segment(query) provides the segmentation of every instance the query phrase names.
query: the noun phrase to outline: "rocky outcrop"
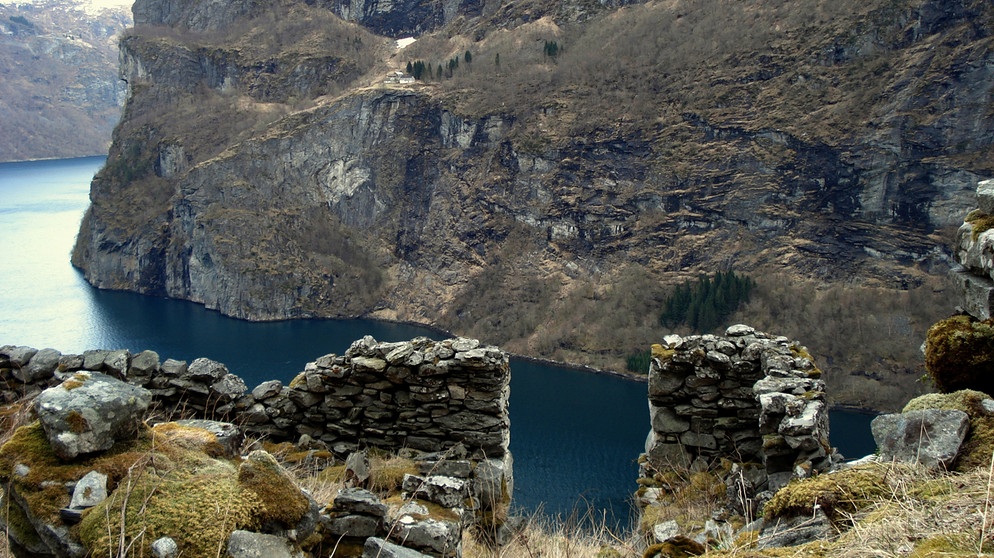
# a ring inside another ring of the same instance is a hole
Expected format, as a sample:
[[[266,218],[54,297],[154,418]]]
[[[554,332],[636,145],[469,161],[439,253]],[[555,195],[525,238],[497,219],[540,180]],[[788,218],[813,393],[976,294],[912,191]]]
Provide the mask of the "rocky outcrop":
[[[880,459],[884,461],[896,460],[908,463],[920,464],[931,469],[948,470],[958,454],[969,428],[969,417],[964,411],[954,410],[925,409],[903,413],[882,415],[874,418],[871,425],[874,439],[878,447]]]

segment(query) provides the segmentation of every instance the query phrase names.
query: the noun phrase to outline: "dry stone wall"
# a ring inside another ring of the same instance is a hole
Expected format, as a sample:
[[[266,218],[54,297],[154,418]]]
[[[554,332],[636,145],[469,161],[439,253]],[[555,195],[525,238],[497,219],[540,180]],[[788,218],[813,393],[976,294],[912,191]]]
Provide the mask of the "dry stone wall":
[[[784,337],[773,336],[743,325],[729,327],[725,335],[667,336],[662,344],[653,346],[648,385],[651,430],[646,443],[643,476],[673,468],[713,469],[723,460],[736,463],[730,492],[753,500],[758,494],[774,492],[791,480],[829,469],[837,456],[829,445],[829,424],[824,382],[820,378],[820,372],[804,348]]]
[[[955,261],[959,264],[953,268],[952,275],[960,291],[964,311],[980,320],[986,320],[994,316],[994,241],[994,180],[987,180],[978,183],[977,194],[978,208],[967,215],[957,234],[954,253]]]
[[[99,371],[148,389],[161,410],[199,418],[226,420],[241,425],[246,432],[276,441],[296,441],[303,435],[322,442],[341,457],[365,446],[389,449],[409,448],[426,452],[443,452],[459,444],[472,459],[502,459],[506,455],[510,437],[508,407],[510,372],[508,355],[496,347],[481,345],[476,339],[458,338],[438,341],[422,338],[396,343],[381,343],[368,336],[353,343],[344,355],[327,354],[310,363],[287,386],[278,380],[266,381],[249,392],[243,380],[218,362],[201,357],[190,363],[169,359],[162,362],[155,352],[95,351],[65,355],[53,349],[8,346],[0,347],[0,376],[3,400],[12,401],[57,384],[79,370]]]

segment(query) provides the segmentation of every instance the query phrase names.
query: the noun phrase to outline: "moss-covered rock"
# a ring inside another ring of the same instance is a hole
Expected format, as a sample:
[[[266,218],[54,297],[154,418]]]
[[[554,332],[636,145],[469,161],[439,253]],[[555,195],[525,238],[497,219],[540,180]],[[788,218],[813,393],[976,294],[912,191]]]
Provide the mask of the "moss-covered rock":
[[[929,409],[949,409],[963,411],[969,416],[970,427],[957,457],[952,466],[953,470],[964,472],[980,466],[988,466],[994,449],[994,402],[990,396],[985,393],[974,390],[960,390],[952,393],[923,395],[910,401],[901,412]]]
[[[277,521],[288,527],[296,525],[308,511],[310,506],[307,497],[298,489],[293,481],[272,455],[264,451],[258,450],[250,453],[238,470],[238,481],[243,489],[253,492],[265,508],[264,516],[266,520]]]
[[[890,490],[886,480],[888,468],[880,464],[870,464],[827,474],[819,475],[808,479],[793,481],[774,495],[764,508],[764,515],[767,521],[777,518],[811,514],[817,504],[833,522],[839,521],[846,514],[851,514],[883,497]]]
[[[963,389],[974,389],[989,393],[994,392],[994,320],[977,320],[967,315],[957,315],[938,322],[929,329],[925,345],[926,370],[940,392],[947,393]]]
[[[16,514],[12,501],[3,519],[10,527],[19,529],[22,545],[35,541],[30,530],[42,523],[65,530],[58,511],[69,505],[70,496],[66,488],[93,470],[107,475],[110,494],[106,500],[84,512],[81,524],[73,530],[91,556],[117,555],[126,547],[129,555],[148,556],[152,542],[165,535],[173,539],[184,556],[216,556],[234,529],[252,530],[271,524],[295,526],[307,512],[311,503],[270,455],[258,451],[241,467],[230,461],[213,457],[219,448],[211,432],[168,424],[142,429],[136,439],[118,443],[108,451],[72,461],[58,459],[38,421],[18,428],[0,450],[0,479],[9,487],[4,497],[15,492],[25,507]]]

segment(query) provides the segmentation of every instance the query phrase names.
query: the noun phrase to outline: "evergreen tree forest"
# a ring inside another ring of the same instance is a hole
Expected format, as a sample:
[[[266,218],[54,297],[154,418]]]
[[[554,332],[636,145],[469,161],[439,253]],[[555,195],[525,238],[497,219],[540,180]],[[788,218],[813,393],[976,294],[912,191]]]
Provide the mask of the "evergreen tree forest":
[[[740,305],[749,301],[750,294],[755,287],[755,281],[746,276],[737,275],[732,271],[718,272],[713,278],[702,274],[696,282],[688,281],[678,286],[666,300],[663,311],[659,319],[660,325],[671,328],[685,325],[695,332],[701,333],[710,332],[722,325],[729,316],[738,309]]]

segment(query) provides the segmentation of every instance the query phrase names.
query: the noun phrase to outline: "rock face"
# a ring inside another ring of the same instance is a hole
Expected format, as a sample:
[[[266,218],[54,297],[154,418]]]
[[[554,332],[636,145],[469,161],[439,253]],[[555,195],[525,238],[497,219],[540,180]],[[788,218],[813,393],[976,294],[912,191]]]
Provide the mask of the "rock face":
[[[131,24],[131,15],[123,5],[94,10],[75,0],[59,0],[42,4],[28,3],[0,3],[0,63],[4,68],[4,78],[0,85],[0,110],[5,116],[0,122],[0,162],[35,159],[79,157],[105,154],[110,143],[112,130],[120,117],[126,89],[117,74],[117,35]]]
[[[468,93],[475,103],[459,104],[464,92],[433,94],[435,88],[358,85],[357,77],[373,65],[349,57],[357,43],[303,51],[330,10],[388,33],[423,31],[465,15],[467,33],[520,25],[560,8],[554,19],[580,22],[584,4],[490,6],[479,2],[290,2],[280,13],[266,3],[139,0],[135,19],[145,27],[122,44],[122,72],[130,87],[128,106],[106,168],[92,185],[93,204],[82,225],[73,259],[93,285],[193,300],[232,316],[257,320],[367,314],[432,323],[463,331],[496,326],[469,309],[481,300],[551,301],[557,289],[602,285],[601,270],[644,269],[653,280],[715,268],[716,262],[735,261],[745,272],[775,265],[825,279],[858,277],[889,285],[918,282],[922,270],[946,258],[928,234],[959,219],[994,138],[985,110],[991,87],[991,68],[973,23],[991,15],[988,3],[959,1],[953,10],[934,0],[900,11],[879,2],[852,16],[873,22],[819,33],[785,32],[806,39],[795,51],[743,54],[739,48],[708,58],[723,65],[722,77],[636,80],[650,88],[640,100],[654,115],[644,118],[626,112],[633,99],[620,99],[602,111],[584,110],[577,99],[593,97],[599,84],[577,83],[575,76],[552,76],[534,88],[542,97],[520,103],[485,98],[492,85],[509,81],[493,73],[493,50]],[[846,81],[864,68],[880,69],[866,79],[888,93],[886,106],[840,96],[868,85]],[[563,107],[548,107],[548,86],[559,83],[591,94],[567,95]],[[186,110],[193,104],[217,108],[218,122],[203,123]],[[792,112],[768,111],[746,99],[789,105]],[[943,44],[943,57],[925,62],[916,54]],[[290,22],[285,34],[260,32],[276,20]],[[935,75],[952,76],[948,92],[935,91]],[[708,91],[682,89],[684,82],[701,83]],[[366,45],[378,39],[350,28]],[[601,2],[588,8],[593,11],[624,3]],[[550,292],[529,292],[530,285],[547,286]],[[925,110],[934,118],[906,118]],[[249,28],[253,41],[238,38]]]
[[[648,387],[651,430],[647,440],[643,476],[651,477],[653,472],[689,468],[704,470],[713,468],[723,459],[735,464],[729,474],[729,493],[736,495],[731,504],[746,507],[744,515],[753,515],[761,501],[793,479],[828,470],[837,457],[829,442],[828,411],[820,372],[803,348],[784,337],[775,337],[742,325],[729,327],[725,337],[710,335],[683,337],[672,335],[653,347]]]
[[[78,456],[108,449],[118,441],[127,439],[137,432],[141,420],[151,401],[151,394],[145,389],[131,385],[101,373],[78,372],[58,386],[44,391],[36,400],[34,407],[54,452],[62,459],[72,459]]]
[[[992,304],[994,300],[994,238],[994,179],[979,182],[976,192],[976,202],[979,207],[965,216],[956,236],[954,256],[960,267],[954,269],[952,275],[956,283],[960,287],[964,309],[967,313],[980,320],[986,320],[992,318]]]

